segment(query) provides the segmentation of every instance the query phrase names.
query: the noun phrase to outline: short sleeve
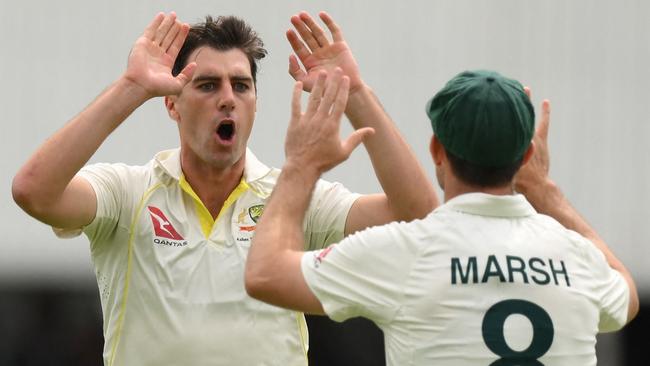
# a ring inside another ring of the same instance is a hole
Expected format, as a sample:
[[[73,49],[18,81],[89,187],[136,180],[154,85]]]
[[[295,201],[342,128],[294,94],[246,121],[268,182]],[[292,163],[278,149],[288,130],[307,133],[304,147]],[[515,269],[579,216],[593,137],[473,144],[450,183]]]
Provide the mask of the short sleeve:
[[[603,253],[595,247],[595,245],[588,240],[584,239],[587,243],[585,257],[593,273],[592,282],[592,289],[599,304],[600,311],[599,332],[609,332],[619,330],[625,325],[627,321],[629,302],[629,288],[627,283],[622,274],[609,266]]]
[[[413,245],[400,231],[399,224],[393,223],[385,226],[375,227],[362,231],[348,237],[341,242],[323,250],[303,253],[301,268],[306,282],[312,291],[322,304],[327,315],[335,321],[342,321],[359,315],[368,318],[379,324],[391,322],[401,306],[410,270],[417,254],[417,245]]]
[[[122,164],[107,164],[102,163],[85,166],[78,174],[78,176],[88,181],[95,193],[97,201],[97,208],[95,216],[91,223],[87,226],[83,228],[73,229],[64,229],[53,228],[56,235],[61,238],[76,236],[83,232],[87,235],[92,243],[96,237],[100,236],[102,232],[110,232],[115,228],[120,218],[122,208],[127,195],[125,191],[125,179],[128,167]]]
[[[339,183],[333,183],[322,180],[319,180],[314,189],[311,202],[305,217],[305,250],[314,250],[323,248],[342,239],[344,235],[345,225],[349,211],[353,204],[360,195],[352,193]]]

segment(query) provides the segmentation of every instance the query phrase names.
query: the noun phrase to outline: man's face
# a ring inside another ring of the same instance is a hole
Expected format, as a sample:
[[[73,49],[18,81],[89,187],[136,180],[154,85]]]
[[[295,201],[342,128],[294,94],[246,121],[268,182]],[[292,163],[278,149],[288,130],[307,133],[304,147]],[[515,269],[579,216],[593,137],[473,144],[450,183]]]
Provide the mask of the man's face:
[[[178,122],[183,157],[191,159],[200,164],[205,164],[218,169],[226,169],[232,166],[243,157],[254,120],[256,108],[256,95],[249,62],[245,54],[239,49],[221,51],[208,47],[200,47],[193,51],[187,62],[196,62],[197,66],[192,79],[183,89],[180,95],[167,97],[167,107],[172,118]]]

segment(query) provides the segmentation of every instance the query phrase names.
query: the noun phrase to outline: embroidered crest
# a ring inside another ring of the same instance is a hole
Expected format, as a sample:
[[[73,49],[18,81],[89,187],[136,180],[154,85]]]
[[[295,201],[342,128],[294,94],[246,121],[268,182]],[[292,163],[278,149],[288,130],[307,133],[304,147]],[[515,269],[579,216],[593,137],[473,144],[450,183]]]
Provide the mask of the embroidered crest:
[[[262,214],[264,209],[264,205],[263,204],[259,204],[259,205],[252,206],[248,208],[248,212],[250,217],[253,221],[253,222],[257,223]]]

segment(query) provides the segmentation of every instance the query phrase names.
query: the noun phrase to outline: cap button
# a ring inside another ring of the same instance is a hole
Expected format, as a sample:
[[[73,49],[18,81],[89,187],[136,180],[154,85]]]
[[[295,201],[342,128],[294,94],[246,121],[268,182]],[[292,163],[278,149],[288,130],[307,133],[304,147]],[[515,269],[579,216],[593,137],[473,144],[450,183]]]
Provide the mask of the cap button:
[[[485,79],[489,82],[494,82],[495,80],[495,78],[491,76],[489,76]]]

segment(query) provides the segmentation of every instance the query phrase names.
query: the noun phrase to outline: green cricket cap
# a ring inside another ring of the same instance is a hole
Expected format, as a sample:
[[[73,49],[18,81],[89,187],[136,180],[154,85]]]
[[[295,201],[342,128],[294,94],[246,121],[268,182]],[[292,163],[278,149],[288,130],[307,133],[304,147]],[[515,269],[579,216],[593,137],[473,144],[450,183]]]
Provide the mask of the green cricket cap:
[[[522,86],[518,81],[504,77],[495,71],[478,70],[462,72],[453,78],[427,103],[426,111],[431,121],[434,133],[446,149],[457,157],[474,164],[486,167],[502,167],[521,159],[528,148],[534,133],[534,109]]]

